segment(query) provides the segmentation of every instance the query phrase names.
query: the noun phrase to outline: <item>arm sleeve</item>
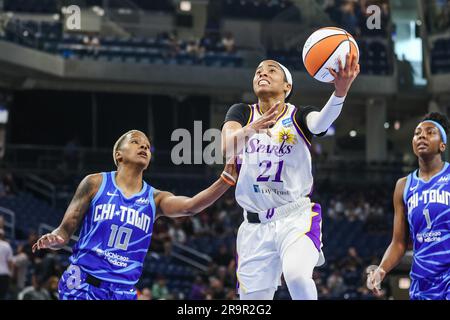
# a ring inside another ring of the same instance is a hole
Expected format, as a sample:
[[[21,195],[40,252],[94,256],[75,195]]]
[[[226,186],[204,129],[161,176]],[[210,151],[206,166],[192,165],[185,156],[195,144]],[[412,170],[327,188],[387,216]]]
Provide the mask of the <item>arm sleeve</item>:
[[[345,97],[335,97],[334,92],[320,112],[316,111],[311,112],[307,114],[306,119],[306,125],[308,129],[312,134],[320,136],[324,134],[339,115],[342,109]]]
[[[299,108],[298,108],[295,114],[295,122],[305,136],[305,137],[309,142],[313,136],[322,136],[326,134],[326,131],[322,132],[318,134],[314,134],[310,131],[308,126],[307,125],[307,121],[306,119],[309,114],[313,112],[319,112],[318,108],[311,106],[303,106]]]
[[[251,108],[249,105],[242,103],[238,103],[240,104],[235,104],[231,106],[226,115],[225,118],[224,122],[222,123],[222,127],[226,122],[231,121],[235,121],[241,124],[242,126],[243,127],[247,125],[250,119],[251,113]]]

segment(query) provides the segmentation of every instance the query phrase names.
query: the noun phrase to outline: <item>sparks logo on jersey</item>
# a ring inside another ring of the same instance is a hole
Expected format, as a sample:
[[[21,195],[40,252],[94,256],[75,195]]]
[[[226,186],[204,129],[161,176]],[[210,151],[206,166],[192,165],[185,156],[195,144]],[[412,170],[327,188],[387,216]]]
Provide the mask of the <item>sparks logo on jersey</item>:
[[[444,204],[448,206],[450,203],[450,192],[443,190],[424,190],[420,195],[416,192],[407,200],[408,212],[410,212],[421,204],[426,205],[430,203],[435,203]]]
[[[432,242],[436,242],[441,241],[441,232],[439,231],[435,232],[433,232],[417,233],[416,238],[418,242],[423,243],[423,242],[427,243]]]
[[[245,150],[246,153],[262,153],[273,154],[279,157],[286,155],[291,153],[293,146],[291,145],[287,145],[285,141],[281,142],[281,144],[280,145],[276,145],[268,144],[268,145],[261,143],[261,140],[256,138],[252,138],[254,139],[249,140],[248,144]]]
[[[140,199],[136,200],[136,204],[143,205],[148,205],[150,201],[149,199],[145,198],[138,198]]]
[[[293,122],[291,118],[287,118],[283,120],[282,121],[282,125],[286,127],[288,127],[293,126]]]
[[[279,143],[280,143],[283,145],[283,143],[289,144],[293,144],[292,145],[297,143],[297,139],[294,133],[288,128],[284,128],[279,131],[277,139]]]

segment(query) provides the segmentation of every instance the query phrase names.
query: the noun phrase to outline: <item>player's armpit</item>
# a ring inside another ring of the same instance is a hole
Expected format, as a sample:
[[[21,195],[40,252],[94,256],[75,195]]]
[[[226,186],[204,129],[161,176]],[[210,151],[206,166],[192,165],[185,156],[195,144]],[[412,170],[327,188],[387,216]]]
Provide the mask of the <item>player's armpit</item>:
[[[52,233],[61,237],[67,242],[77,229],[86,212],[89,207],[91,201],[97,192],[102,182],[102,174],[93,174],[85,177],[80,183],[65,213],[63,220],[58,228],[53,231]]]

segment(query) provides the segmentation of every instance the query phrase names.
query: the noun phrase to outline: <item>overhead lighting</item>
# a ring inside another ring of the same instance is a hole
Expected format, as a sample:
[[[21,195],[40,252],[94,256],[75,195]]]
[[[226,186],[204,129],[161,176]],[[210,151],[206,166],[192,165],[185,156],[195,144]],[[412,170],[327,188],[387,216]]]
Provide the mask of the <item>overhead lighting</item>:
[[[180,10],[186,12],[190,12],[192,9],[192,5],[191,1],[181,1],[180,4]]]
[[[356,137],[357,133],[357,131],[355,130],[351,130],[349,133],[350,137],[353,137],[351,138]]]
[[[400,122],[401,121],[396,120],[398,121],[395,121],[394,125],[394,129],[397,130],[399,130],[401,125]]]
[[[104,9],[98,6],[94,6],[93,8],[92,6],[92,10],[99,16],[104,16],[105,12]]]
[[[384,128],[387,129],[389,129],[390,125],[389,122],[385,122],[384,124]]]

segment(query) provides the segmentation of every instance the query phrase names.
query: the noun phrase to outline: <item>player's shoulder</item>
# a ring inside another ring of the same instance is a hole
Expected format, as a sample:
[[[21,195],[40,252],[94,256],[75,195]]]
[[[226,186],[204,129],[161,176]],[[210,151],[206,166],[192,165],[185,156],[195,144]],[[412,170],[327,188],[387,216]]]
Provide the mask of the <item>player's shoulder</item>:
[[[395,192],[397,192],[401,195],[403,195],[404,190],[407,182],[408,176],[404,176],[404,177],[399,178],[396,183],[395,188]]]
[[[101,173],[93,173],[85,176],[80,183],[80,188],[87,190],[90,195],[94,195],[99,189],[103,181],[103,174]]]
[[[246,103],[240,102],[232,104],[229,108],[229,111],[233,110],[240,111],[249,111],[251,109],[251,105]]]

